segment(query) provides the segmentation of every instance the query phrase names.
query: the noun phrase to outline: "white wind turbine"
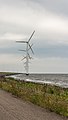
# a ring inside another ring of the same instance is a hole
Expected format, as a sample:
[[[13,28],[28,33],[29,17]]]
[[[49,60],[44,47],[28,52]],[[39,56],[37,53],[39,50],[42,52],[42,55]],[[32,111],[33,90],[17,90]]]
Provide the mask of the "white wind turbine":
[[[26,75],[29,75],[28,71],[29,69],[29,59],[33,58],[29,55],[29,50],[31,50],[34,55],[33,49],[32,48],[33,44],[31,45],[29,44],[31,43],[29,43],[35,32],[34,30],[33,32],[28,40],[29,41],[15,41],[21,43],[26,43],[26,50],[19,50],[22,51],[26,52],[26,56],[25,57],[24,56],[22,60],[26,59],[24,60],[26,60],[25,65]]]

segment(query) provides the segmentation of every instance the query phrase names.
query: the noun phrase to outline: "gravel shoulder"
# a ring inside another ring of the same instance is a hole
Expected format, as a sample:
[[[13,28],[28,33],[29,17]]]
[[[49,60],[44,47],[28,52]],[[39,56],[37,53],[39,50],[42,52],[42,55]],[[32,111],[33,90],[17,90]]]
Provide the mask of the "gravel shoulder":
[[[17,98],[11,94],[6,92],[2,90],[0,90],[0,120],[68,120],[68,118],[63,117],[55,113],[49,111],[45,109],[35,105],[29,102],[24,101],[18,98]]]

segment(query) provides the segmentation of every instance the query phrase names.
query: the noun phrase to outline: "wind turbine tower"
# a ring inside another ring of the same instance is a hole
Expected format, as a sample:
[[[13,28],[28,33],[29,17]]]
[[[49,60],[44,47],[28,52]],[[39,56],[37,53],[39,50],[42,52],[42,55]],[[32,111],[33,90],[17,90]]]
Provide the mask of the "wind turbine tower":
[[[25,64],[26,75],[29,75],[29,71],[28,73],[29,69],[29,59],[33,58],[29,55],[29,50],[31,50],[31,51],[34,55],[33,49],[32,48],[33,44],[30,45],[30,41],[33,36],[35,32],[34,30],[33,32],[28,40],[29,41],[15,41],[21,43],[25,43],[26,45],[26,50],[21,50],[19,51],[24,51],[26,54],[25,58],[24,56],[22,60],[26,59],[24,60],[26,60],[24,64]]]

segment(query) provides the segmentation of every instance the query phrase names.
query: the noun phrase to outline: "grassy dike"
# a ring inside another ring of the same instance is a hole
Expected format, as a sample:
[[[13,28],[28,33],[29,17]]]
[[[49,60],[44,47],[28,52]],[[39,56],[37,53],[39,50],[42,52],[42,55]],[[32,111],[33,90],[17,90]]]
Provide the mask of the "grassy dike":
[[[7,91],[12,93],[12,94],[17,96],[23,99],[24,100],[30,101],[31,102],[42,107],[49,109],[51,111],[53,111],[57,113],[68,117],[68,89],[63,88],[55,86],[44,84],[45,85],[35,83],[27,82],[19,81],[15,80],[12,78],[0,78],[0,88]]]

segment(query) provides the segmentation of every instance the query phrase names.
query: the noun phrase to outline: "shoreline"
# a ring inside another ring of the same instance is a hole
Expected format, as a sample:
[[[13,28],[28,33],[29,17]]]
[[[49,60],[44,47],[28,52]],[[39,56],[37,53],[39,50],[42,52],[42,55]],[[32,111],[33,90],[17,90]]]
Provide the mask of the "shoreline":
[[[42,84],[48,84],[58,86],[64,88],[68,88],[68,84],[62,81],[56,81],[52,80],[54,81],[48,80],[44,79],[46,80],[41,80],[37,78],[32,78],[31,75],[35,75],[36,74],[31,74],[28,76],[27,77],[24,73],[22,74],[18,74],[7,76],[8,77],[13,78],[17,80],[21,80],[22,81],[35,83]],[[37,73],[36,75],[38,75]],[[43,75],[42,73],[41,75]],[[46,73],[45,75],[47,75]],[[50,75],[49,73],[48,75]],[[52,74],[51,73],[51,75],[52,75]],[[55,73],[55,75],[56,75],[56,74]],[[62,75],[62,74],[61,73],[61,75]],[[23,77],[24,76],[26,77]]]

